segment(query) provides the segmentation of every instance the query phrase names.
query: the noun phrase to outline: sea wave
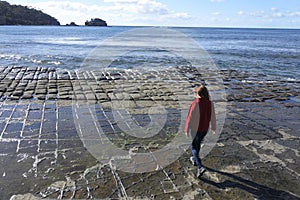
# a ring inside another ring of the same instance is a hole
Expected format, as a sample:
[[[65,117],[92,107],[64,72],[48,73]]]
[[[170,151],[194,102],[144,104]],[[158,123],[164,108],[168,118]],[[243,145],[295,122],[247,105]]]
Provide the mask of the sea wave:
[[[299,30],[233,29],[205,28],[170,28],[180,31],[193,39],[207,51],[217,66],[221,69],[244,71],[248,71],[255,74],[264,74],[267,80],[276,80],[299,81],[300,77],[299,69],[300,63],[300,50],[297,42],[300,38]],[[102,42],[115,35],[136,27],[109,27],[104,29],[96,28],[79,27],[73,28],[69,27],[32,27],[12,26],[10,27],[0,27],[1,34],[0,41],[0,66],[33,66],[52,67],[60,69],[75,69],[80,67],[85,59],[94,48],[102,45]],[[161,52],[153,52],[149,55],[148,52],[135,52],[136,54],[125,55],[113,61],[109,67],[113,68],[115,67],[127,69],[132,68],[148,68],[155,65],[157,67],[175,67],[182,64],[165,55]],[[159,41],[164,42],[170,35],[157,35]],[[143,38],[151,38],[151,34],[143,36]],[[127,48],[120,46],[114,46],[114,48]],[[175,43],[179,39],[173,38]],[[141,38],[135,38],[138,42]]]
[[[62,45],[62,47],[66,45],[86,46],[89,47],[87,46],[93,47],[101,44],[101,40],[99,41],[100,40],[89,39],[85,39],[77,37],[64,37],[60,38],[47,38],[46,40],[42,39],[36,39],[34,42],[38,44],[43,44]]]

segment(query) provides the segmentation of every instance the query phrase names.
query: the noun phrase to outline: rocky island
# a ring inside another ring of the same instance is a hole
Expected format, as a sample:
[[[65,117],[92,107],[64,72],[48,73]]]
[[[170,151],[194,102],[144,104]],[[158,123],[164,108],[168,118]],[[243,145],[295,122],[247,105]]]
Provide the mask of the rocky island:
[[[16,5],[12,5],[5,1],[0,1],[0,25],[60,25],[59,21],[53,17],[40,11],[26,6]]]
[[[106,21],[103,20],[98,18],[94,18],[94,19],[89,20],[91,21],[86,21],[85,24],[87,26],[107,26],[107,25]]]
[[[80,26],[78,25],[74,22],[69,23],[71,24],[66,24],[66,26]]]

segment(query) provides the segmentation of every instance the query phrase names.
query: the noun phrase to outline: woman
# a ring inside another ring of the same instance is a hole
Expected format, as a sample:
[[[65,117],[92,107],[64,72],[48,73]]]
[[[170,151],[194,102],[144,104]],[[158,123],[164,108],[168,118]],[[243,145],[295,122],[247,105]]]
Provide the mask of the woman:
[[[216,128],[216,118],[213,104],[210,100],[209,93],[207,89],[203,84],[196,89],[196,98],[190,106],[188,114],[186,120],[185,131],[188,137],[189,135],[192,140],[191,144],[192,154],[193,155],[190,159],[191,162],[198,167],[197,174],[198,179],[206,170],[204,166],[202,166],[201,160],[199,156],[200,149],[202,140],[203,140],[209,129],[210,123],[211,123],[212,134],[215,134]]]

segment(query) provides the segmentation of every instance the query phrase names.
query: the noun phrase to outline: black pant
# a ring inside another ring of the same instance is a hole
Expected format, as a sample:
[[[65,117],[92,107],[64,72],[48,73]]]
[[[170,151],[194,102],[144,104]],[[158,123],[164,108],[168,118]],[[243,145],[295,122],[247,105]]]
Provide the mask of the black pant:
[[[195,161],[198,167],[199,168],[203,167],[202,166],[201,160],[199,156],[200,149],[201,147],[201,143],[206,135],[207,133],[207,131],[202,131],[204,132],[197,132],[195,133],[191,132],[192,140],[191,147],[194,161]]]

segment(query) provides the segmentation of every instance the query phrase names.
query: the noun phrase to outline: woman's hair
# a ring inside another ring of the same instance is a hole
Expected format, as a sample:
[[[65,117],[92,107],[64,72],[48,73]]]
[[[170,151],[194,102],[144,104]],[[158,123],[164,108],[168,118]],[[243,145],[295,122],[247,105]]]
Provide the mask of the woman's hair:
[[[196,94],[201,97],[203,98],[203,97],[209,100],[210,100],[210,98],[208,90],[205,86],[206,85],[201,84],[203,85],[200,85],[200,86],[196,88]]]

